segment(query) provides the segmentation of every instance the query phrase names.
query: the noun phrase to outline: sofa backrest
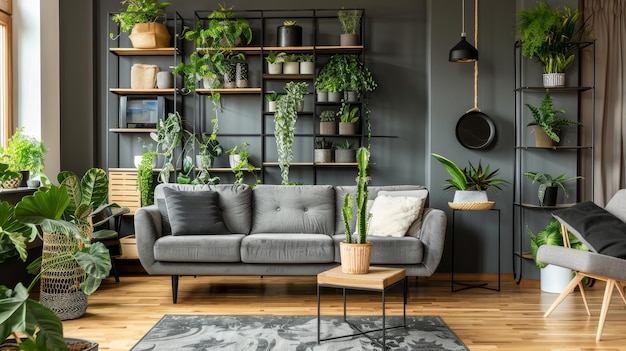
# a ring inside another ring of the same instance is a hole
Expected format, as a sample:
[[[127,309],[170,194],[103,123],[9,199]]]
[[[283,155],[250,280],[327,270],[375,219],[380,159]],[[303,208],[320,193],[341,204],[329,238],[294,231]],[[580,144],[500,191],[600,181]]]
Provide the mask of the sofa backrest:
[[[345,235],[345,226],[342,213],[344,199],[345,195],[349,193],[353,196],[353,205],[357,187],[355,186],[335,186],[335,199],[336,203],[335,205],[336,215],[335,234],[340,235]],[[426,187],[419,185],[389,185],[385,186],[368,186],[368,200],[374,200],[380,191],[399,191],[422,190],[426,190]],[[355,229],[356,217],[355,213],[352,220],[351,227]],[[424,207],[428,207],[428,199],[427,197]]]
[[[250,232],[252,220],[252,192],[250,187],[246,184],[240,185],[227,184],[209,185],[173,184],[168,183],[166,184],[160,184],[155,188],[154,199],[161,213],[164,234],[168,234],[172,231],[169,226],[169,220],[167,217],[167,209],[165,203],[165,197],[162,189],[166,187],[184,191],[194,191],[209,190],[217,192],[219,196],[218,203],[225,224],[229,231],[234,234],[247,234]]]
[[[283,233],[296,234],[300,233],[333,235],[335,228],[335,193],[332,185],[270,185],[262,184],[256,186],[252,192],[253,221],[251,234],[260,233]]]

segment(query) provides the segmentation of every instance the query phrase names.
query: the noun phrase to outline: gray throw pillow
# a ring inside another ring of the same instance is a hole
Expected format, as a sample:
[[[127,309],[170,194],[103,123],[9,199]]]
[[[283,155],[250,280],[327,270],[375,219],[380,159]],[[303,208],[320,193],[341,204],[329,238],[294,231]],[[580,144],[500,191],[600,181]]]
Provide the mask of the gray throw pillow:
[[[229,234],[221,215],[218,204],[218,193],[211,191],[181,191],[169,188],[164,188],[165,202],[167,209],[172,235],[216,234]]]

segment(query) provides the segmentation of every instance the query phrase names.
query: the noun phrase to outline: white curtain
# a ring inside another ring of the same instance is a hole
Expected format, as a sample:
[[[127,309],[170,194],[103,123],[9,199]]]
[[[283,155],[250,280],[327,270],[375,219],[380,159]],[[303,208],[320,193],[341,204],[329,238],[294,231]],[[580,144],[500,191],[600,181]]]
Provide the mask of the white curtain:
[[[626,187],[626,123],[623,119],[626,115],[626,76],[626,0],[583,0],[582,15],[588,22],[592,31],[592,35],[596,42],[595,49],[595,101],[588,100],[584,101],[583,110],[588,111],[595,107],[594,149],[594,201],[599,205],[603,206],[620,189]],[[587,70],[584,75],[589,78],[593,71]],[[583,56],[582,60],[590,60],[590,57]],[[591,126],[591,120],[584,125]],[[591,143],[591,139],[583,142]]]

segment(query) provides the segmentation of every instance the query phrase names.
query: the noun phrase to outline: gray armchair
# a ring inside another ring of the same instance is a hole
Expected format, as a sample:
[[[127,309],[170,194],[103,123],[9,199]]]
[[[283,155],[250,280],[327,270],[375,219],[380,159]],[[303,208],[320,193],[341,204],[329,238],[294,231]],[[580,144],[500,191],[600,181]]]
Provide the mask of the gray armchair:
[[[607,282],[595,340],[600,341],[604,324],[608,312],[614,286],[616,287],[624,302],[626,303],[622,281],[626,281],[626,188],[617,192],[604,209],[590,202],[583,202],[571,208],[556,211],[552,214],[561,224],[561,230],[564,239],[565,247],[549,245],[544,245],[539,248],[537,255],[538,261],[571,269],[575,272],[575,276],[556,300],[544,314],[544,318],[548,317],[569,294],[578,286],[589,316],[590,314],[582,282],[583,278],[588,277]],[[569,247],[568,231],[578,237],[591,251],[585,251],[576,250]]]

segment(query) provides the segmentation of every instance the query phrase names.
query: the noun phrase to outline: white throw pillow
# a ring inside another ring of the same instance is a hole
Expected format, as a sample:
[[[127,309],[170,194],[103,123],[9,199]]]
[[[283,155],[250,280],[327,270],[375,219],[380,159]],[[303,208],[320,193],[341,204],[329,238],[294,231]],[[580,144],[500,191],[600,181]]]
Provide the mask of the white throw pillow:
[[[420,189],[418,190],[408,190],[386,191],[379,191],[378,196],[384,195],[387,196],[400,196],[415,197],[421,199],[421,205],[420,212],[417,219],[411,224],[406,234],[407,236],[411,236],[415,237],[419,239],[421,237],[422,221],[423,216],[425,209],[425,204],[428,197],[428,189]]]
[[[378,195],[375,199],[370,211],[371,217],[368,228],[368,235],[377,236],[384,236],[401,237],[405,235],[412,222],[416,220],[420,214],[422,201],[416,197]]]

